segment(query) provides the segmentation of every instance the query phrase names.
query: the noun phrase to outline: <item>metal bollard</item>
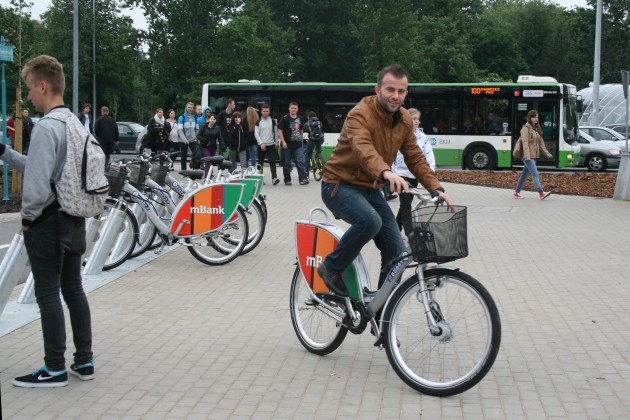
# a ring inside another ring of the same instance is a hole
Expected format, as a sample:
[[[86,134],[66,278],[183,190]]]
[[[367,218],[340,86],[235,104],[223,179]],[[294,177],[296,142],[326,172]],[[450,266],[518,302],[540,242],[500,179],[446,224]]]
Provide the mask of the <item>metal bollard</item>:
[[[0,314],[2,313],[9,299],[9,298],[28,262],[28,257],[24,243],[24,239],[21,233],[16,233],[0,265]]]
[[[36,299],[34,289],[34,278],[32,272],[31,272],[28,277],[21,292],[19,297],[16,302],[20,304],[25,304],[36,303]]]
[[[94,245],[92,252],[85,265],[83,272],[84,275],[91,275],[101,273],[104,265],[108,257],[110,252],[115,246],[125,219],[125,212],[116,208],[112,208],[103,227],[99,240]]]

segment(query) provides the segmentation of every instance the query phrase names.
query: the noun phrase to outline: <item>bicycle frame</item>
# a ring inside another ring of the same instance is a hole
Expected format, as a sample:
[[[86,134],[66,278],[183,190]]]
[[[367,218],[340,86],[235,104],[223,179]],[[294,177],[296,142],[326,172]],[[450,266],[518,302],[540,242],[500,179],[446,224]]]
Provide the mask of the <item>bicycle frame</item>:
[[[327,214],[322,208],[315,208],[310,211],[308,221],[295,221],[297,260],[304,279],[309,288],[311,298],[342,318],[346,313],[329,305],[318,297],[317,293],[330,293],[316,269],[324,260],[329,253],[333,251],[344,233],[344,230],[337,226],[329,223]],[[350,266],[344,271],[343,276],[349,296],[347,300],[361,303],[366,309],[368,319],[372,318],[386,303],[395,288],[400,282],[403,272],[413,261],[413,257],[406,252],[401,258],[389,271],[382,287],[375,292],[369,292],[372,286],[366,264],[361,254],[357,256]],[[313,214],[320,211],[325,217],[325,222],[313,221]]]

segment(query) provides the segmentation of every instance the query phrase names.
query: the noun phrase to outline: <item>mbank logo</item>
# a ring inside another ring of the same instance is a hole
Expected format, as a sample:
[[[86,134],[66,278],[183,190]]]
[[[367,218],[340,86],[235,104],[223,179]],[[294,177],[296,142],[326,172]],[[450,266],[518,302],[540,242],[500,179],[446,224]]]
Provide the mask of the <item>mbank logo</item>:
[[[316,257],[307,256],[306,259],[306,265],[312,267],[320,267],[318,266],[322,263],[323,259],[321,256],[314,256]]]
[[[217,207],[211,207],[203,206],[191,207],[191,213],[194,214],[204,214],[217,215],[221,215],[225,214],[225,209],[220,205]]]

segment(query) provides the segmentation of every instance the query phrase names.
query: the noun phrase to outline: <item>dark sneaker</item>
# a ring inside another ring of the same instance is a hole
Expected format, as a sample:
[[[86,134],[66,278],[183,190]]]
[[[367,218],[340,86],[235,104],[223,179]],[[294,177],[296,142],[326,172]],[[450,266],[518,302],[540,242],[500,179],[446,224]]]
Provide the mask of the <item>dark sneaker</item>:
[[[278,178],[274,178],[272,181],[272,183],[274,186],[278,184],[279,184],[280,180]]]
[[[91,380],[94,378],[94,362],[87,362],[89,363],[79,365],[73,364],[70,367],[69,373],[75,376],[84,381]]]
[[[290,186],[292,185],[291,181],[285,181],[285,186]]]
[[[385,198],[386,198],[386,201],[390,201],[395,199],[399,197],[398,196],[396,193],[392,193],[388,194]]]
[[[383,345],[384,344],[383,335],[381,334],[377,339],[373,345],[376,347],[379,347]],[[370,333],[374,336],[376,336],[373,328],[371,328]],[[399,339],[396,339],[397,347],[400,348],[400,343]]]
[[[341,273],[332,273],[328,271],[322,262],[317,269],[318,273],[322,278],[327,287],[335,294],[342,297],[347,297],[349,296],[345,285],[341,277]]]
[[[307,185],[309,184],[309,180],[307,179],[305,179],[301,181],[298,183],[301,185]]]
[[[68,382],[68,376],[65,369],[61,371],[51,374],[46,366],[44,366],[31,374],[15,378],[13,381],[13,385],[18,387],[35,388],[58,387],[67,386]]]

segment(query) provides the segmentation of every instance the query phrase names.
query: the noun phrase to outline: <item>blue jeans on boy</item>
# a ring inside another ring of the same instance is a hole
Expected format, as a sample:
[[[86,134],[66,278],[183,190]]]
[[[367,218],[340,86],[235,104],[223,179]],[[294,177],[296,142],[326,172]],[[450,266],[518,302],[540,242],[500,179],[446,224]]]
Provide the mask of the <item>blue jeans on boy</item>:
[[[78,366],[92,361],[92,337],[90,308],[82,284],[81,272],[82,256],[86,249],[85,232],[85,219],[71,216],[58,211],[54,212],[24,232],[24,240],[34,279],[34,291],[40,311],[45,355],[45,363],[50,371],[61,371],[65,369],[66,334],[63,308],[60,298],[60,290],[69,311],[75,348],[74,361]]]
[[[317,150],[317,154],[321,154],[321,148],[323,144],[324,140],[323,138],[319,140],[309,140],[307,147],[305,161],[305,171],[307,178],[310,170],[310,160],[315,149]]]
[[[324,263],[329,272],[342,273],[360,253],[363,246],[373,239],[381,254],[381,271],[388,262],[402,254],[406,248],[392,211],[380,190],[376,190],[342,183],[338,184],[322,182],[322,200],[334,216],[342,219],[352,226],[344,233],[335,250],[326,257]],[[379,277],[379,289],[382,284],[384,276]]]
[[[538,171],[536,165],[536,159],[530,159],[528,160],[523,160],[524,167],[522,172],[517,182],[517,185],[515,191],[516,193],[520,193],[521,190],[530,173],[531,173],[533,183],[536,189],[539,193],[543,193],[543,189],[540,183]]]
[[[292,148],[282,149],[283,163],[283,172],[285,185],[287,182],[291,182],[291,165],[293,160],[297,169],[299,181],[307,180],[304,163],[304,152],[303,147],[300,143],[297,148]]]

